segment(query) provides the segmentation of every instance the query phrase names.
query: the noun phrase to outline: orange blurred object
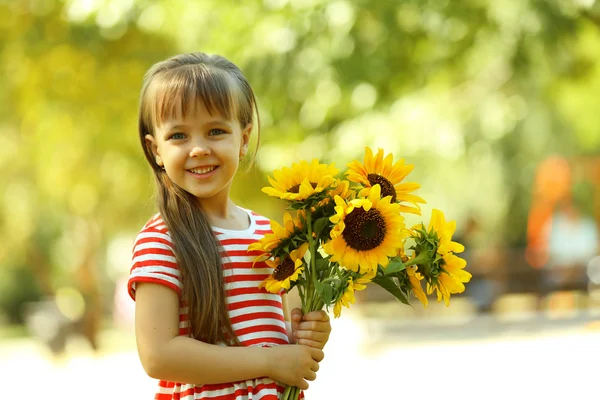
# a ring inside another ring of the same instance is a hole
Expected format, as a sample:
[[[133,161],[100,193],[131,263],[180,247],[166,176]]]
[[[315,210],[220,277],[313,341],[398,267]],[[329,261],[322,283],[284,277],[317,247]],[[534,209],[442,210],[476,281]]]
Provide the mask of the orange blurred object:
[[[555,155],[544,160],[538,167],[534,183],[532,203],[528,219],[526,260],[532,267],[540,268],[548,261],[548,236],[553,212],[558,204],[568,204],[571,200],[571,187],[572,179],[571,168],[567,160],[561,156]]]

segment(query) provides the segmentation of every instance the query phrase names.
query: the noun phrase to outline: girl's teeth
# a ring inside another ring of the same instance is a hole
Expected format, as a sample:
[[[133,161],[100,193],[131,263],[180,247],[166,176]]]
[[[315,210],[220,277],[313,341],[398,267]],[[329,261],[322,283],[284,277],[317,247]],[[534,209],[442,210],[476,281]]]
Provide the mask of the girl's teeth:
[[[196,174],[204,174],[210,172],[216,168],[216,167],[212,166],[214,167],[210,167],[199,169],[193,169],[190,171]]]

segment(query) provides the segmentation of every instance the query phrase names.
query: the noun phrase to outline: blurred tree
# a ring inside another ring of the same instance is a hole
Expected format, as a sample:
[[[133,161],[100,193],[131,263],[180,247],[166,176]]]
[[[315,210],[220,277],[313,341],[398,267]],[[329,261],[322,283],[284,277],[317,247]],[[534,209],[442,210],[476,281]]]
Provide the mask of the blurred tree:
[[[362,154],[365,145],[379,146],[417,165],[411,178],[420,182],[429,207],[443,208],[450,217],[479,216],[492,241],[509,245],[523,245],[533,177],[537,163],[555,151],[566,156],[598,153],[600,135],[593,102],[600,83],[599,1],[510,0],[499,2],[473,0],[464,1],[268,0],[233,1],[137,0],[131,1],[17,0],[0,2],[0,190],[4,195],[0,218],[0,272],[12,278],[0,281],[0,294],[11,281],[26,285],[32,273],[42,294],[50,295],[59,286],[74,285],[85,294],[91,314],[100,310],[99,284],[106,288],[112,257],[109,253],[116,241],[132,236],[152,211],[152,179],[140,153],[136,132],[137,98],[143,73],[153,63],[175,53],[196,50],[223,54],[242,67],[257,92],[263,124],[263,143],[257,170],[248,173],[232,193],[241,204],[279,219],[281,206],[259,192],[267,173],[296,159],[317,157],[340,166]],[[127,273],[128,253],[120,259],[122,273]],[[28,274],[17,272],[23,265],[31,269]],[[39,295],[28,289],[30,299]]]
[[[172,45],[163,38],[131,28],[117,40],[109,40],[92,19],[73,24],[66,18],[63,6],[52,2],[23,2],[0,3],[0,75],[2,80],[0,137],[1,169],[0,183],[4,204],[0,216],[0,268],[13,278],[0,281],[0,292],[8,291],[7,284],[18,283],[17,290],[30,295],[26,300],[36,300],[34,288],[39,286],[39,295],[52,296],[58,287],[76,287],[86,299],[83,328],[92,345],[104,311],[101,286],[106,285],[105,257],[107,242],[117,234],[139,224],[141,214],[150,208],[151,187],[139,153],[135,118],[138,92],[143,73],[149,64],[168,55]],[[9,306],[8,315],[13,322],[21,322],[22,315],[9,300],[1,306]],[[28,266],[30,273],[19,272],[18,266]],[[37,283],[23,278],[35,276]],[[123,269],[127,270],[127,260],[123,260]]]
[[[154,29],[172,38],[182,51],[200,50],[222,53],[241,64],[258,91],[264,118],[265,137],[260,166],[266,173],[294,159],[317,157],[343,165],[351,159],[362,155],[364,145],[381,146],[418,164],[413,177],[423,183],[423,193],[433,206],[443,207],[458,217],[473,214],[483,216],[485,229],[494,233],[497,242],[523,246],[535,165],[555,151],[568,157],[600,148],[600,130],[594,117],[589,84],[600,80],[598,24],[600,6],[599,2],[528,0],[512,0],[500,3],[488,1],[447,2],[443,1],[302,1],[270,0],[246,2],[242,5],[211,1],[193,6],[184,1],[156,1],[139,8],[141,14],[129,13],[131,23],[163,13]],[[270,211],[271,203],[259,205],[260,197],[251,200],[254,205]],[[584,119],[578,111],[590,112]],[[245,38],[241,42],[229,38]]]

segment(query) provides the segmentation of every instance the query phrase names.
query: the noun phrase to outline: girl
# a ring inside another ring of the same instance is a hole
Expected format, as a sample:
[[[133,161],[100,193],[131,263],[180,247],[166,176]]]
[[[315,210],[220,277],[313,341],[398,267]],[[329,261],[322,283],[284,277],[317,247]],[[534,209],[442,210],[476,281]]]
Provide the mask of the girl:
[[[253,91],[239,69],[221,56],[193,53],[180,55],[156,64],[146,73],[140,98],[139,133],[145,155],[153,170],[157,184],[159,213],[148,222],[136,238],[128,290],[136,302],[135,329],[139,357],[146,374],[160,381],[155,399],[265,399],[276,399],[283,391],[282,383],[306,389],[315,378],[331,328],[328,316],[323,310],[302,316],[299,309],[294,309],[290,323],[283,295],[270,294],[257,286],[271,272],[264,262],[253,265],[255,255],[249,253],[247,247],[269,231],[269,220],[251,211],[238,207],[229,197],[231,183],[241,161],[247,154],[251,132],[258,115]]]

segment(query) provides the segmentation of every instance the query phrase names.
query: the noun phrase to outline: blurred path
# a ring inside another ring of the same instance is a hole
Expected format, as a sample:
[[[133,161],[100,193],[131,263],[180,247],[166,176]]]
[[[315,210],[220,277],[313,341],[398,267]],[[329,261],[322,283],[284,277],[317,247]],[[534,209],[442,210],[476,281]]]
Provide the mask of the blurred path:
[[[398,324],[372,321],[367,324],[355,314],[347,311],[341,319],[333,321],[333,333],[320,369],[318,379],[307,393],[307,399],[426,399],[455,400],[506,399],[529,399],[600,398],[600,389],[597,380],[597,361],[600,350],[600,330],[586,328],[586,324],[568,323],[561,329],[550,329],[538,321],[539,329],[509,330],[501,334],[473,334],[477,327],[485,326],[485,320],[479,319],[463,326],[464,340],[458,340],[458,328],[445,340],[443,327],[422,327],[423,336],[419,336],[416,327],[403,333],[398,330]],[[22,398],[29,390],[44,393],[45,397],[66,400],[80,400],[83,392],[85,400],[116,399],[153,399],[154,382],[144,374],[136,355],[133,337],[108,331],[101,340],[106,351],[94,357],[81,343],[71,344],[71,353],[80,353],[58,363],[51,362],[40,347],[32,340],[17,340],[0,344],[0,373],[4,382],[2,399]]]

